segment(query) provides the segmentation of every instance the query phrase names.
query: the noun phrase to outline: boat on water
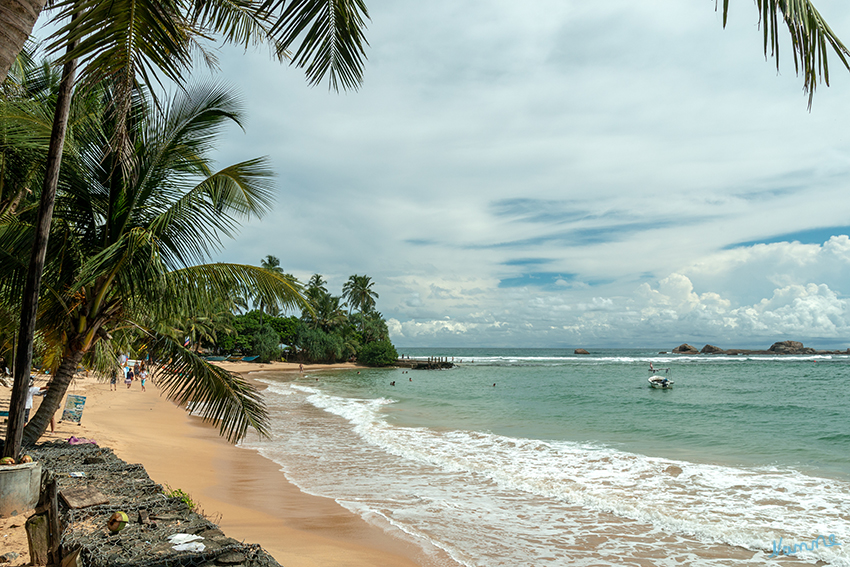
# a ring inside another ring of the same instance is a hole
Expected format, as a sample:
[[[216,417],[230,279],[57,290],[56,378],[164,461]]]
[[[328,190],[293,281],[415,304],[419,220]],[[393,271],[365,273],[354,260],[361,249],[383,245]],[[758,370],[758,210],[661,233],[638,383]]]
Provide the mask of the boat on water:
[[[651,367],[649,371],[650,374],[648,380],[651,387],[659,389],[671,389],[674,383],[671,376],[670,368],[653,368]]]

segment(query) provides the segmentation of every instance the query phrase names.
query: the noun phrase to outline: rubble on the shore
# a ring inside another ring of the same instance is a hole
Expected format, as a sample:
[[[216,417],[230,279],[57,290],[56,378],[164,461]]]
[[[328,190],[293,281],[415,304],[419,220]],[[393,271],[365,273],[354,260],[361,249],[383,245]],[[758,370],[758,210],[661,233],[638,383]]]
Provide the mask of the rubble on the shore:
[[[61,556],[66,560],[79,551],[78,559],[72,563],[89,567],[151,567],[160,566],[179,567],[281,567],[260,545],[243,543],[228,537],[211,521],[191,509],[183,497],[167,495],[162,486],[151,480],[143,466],[124,462],[109,449],[90,445],[72,445],[61,442],[52,442],[27,450],[57,482],[59,493],[59,515],[61,519]],[[103,496],[109,503],[73,509],[63,498],[81,490]],[[120,531],[114,534],[107,529],[107,522],[114,512],[126,512],[130,522]],[[176,534],[188,534],[195,545],[184,546],[182,551],[166,538]]]

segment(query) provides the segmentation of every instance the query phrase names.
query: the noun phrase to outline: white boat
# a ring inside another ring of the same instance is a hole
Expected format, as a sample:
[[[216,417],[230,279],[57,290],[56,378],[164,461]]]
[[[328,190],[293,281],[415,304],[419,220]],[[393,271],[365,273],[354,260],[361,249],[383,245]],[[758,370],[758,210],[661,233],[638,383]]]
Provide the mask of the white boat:
[[[648,380],[651,387],[659,389],[671,389],[674,383],[672,379],[670,369],[668,368],[650,368],[649,372],[650,374]]]

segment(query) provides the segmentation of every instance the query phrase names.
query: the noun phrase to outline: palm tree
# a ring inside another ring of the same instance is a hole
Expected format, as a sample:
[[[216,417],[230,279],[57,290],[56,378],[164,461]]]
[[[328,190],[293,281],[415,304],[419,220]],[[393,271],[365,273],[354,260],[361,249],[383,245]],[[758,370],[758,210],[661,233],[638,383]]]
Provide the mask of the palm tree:
[[[308,79],[314,83],[329,75],[331,88],[356,88],[362,78],[364,50],[363,28],[368,15],[362,1],[344,2],[333,0],[298,0],[286,5],[283,0],[250,1],[242,3],[197,1],[184,3],[157,2],[140,5],[132,0],[117,0],[105,3],[95,0],[65,0],[59,2],[57,20],[67,22],[53,37],[52,49],[67,51],[60,62],[63,68],[55,109],[36,229],[25,287],[21,302],[20,339],[16,355],[16,373],[10,406],[10,417],[4,454],[11,455],[19,450],[27,376],[30,370],[36,313],[62,157],[69,109],[79,59],[84,62],[83,77],[89,88],[105,77],[113,77],[116,124],[110,142],[119,158],[131,153],[127,123],[134,86],[140,77],[149,85],[157,78],[157,71],[182,86],[191,61],[192,49],[199,46],[197,39],[211,33],[219,33],[228,41],[248,44],[259,41],[271,41],[276,57],[285,58],[288,48],[301,38],[295,60],[298,66],[307,68]],[[14,0],[0,0],[0,23],[13,22],[17,34],[0,29],[0,82],[5,78],[10,62],[25,43],[5,40],[31,33],[33,22],[45,4],[27,4]],[[128,168],[120,158],[115,167]],[[28,17],[20,19],[21,7]],[[212,55],[204,53],[209,63]]]
[[[261,267],[266,270],[280,274],[284,273],[283,269],[280,267],[280,263],[279,259],[275,256],[271,255],[267,255],[264,259],[261,260]]]
[[[243,437],[250,425],[263,433],[267,419],[261,400],[251,386],[238,377],[206,363],[174,337],[157,332],[156,322],[168,320],[178,309],[197,313],[229,294],[255,288],[268,304],[289,305],[301,302],[298,286],[285,278],[252,266],[228,264],[198,264],[218,248],[221,236],[234,234],[241,217],[261,216],[271,203],[270,173],[262,159],[248,160],[213,173],[208,155],[225,121],[241,121],[237,101],[226,89],[210,86],[191,90],[175,98],[166,110],[159,114],[141,93],[135,96],[129,128],[132,154],[118,157],[110,140],[117,121],[110,109],[111,88],[102,87],[101,128],[79,133],[78,154],[69,156],[63,172],[63,191],[57,199],[57,211],[45,273],[46,290],[41,298],[39,323],[48,343],[61,348],[61,358],[42,405],[24,432],[24,442],[37,440],[54,414],[81,359],[118,333],[141,328],[150,339],[152,354],[159,360],[170,360],[168,367],[159,369],[155,375],[168,397],[180,403],[199,402],[208,420],[219,421],[221,433],[233,441]],[[5,303],[14,303],[27,272],[27,253],[33,235],[33,209],[0,221],[0,255],[9,259],[0,288]],[[116,167],[120,160],[132,167]]]
[[[285,272],[280,266],[280,262],[278,258],[272,255],[267,255],[261,262],[261,268],[278,275],[296,284],[298,283],[294,275]],[[265,303],[258,296],[257,301],[261,315],[261,324],[263,313],[276,317],[280,315],[281,310],[274,305]]]
[[[327,332],[342,325],[347,319],[340,305],[341,298],[333,296],[328,292],[324,278],[319,274],[314,274],[309,280],[305,294],[307,304],[302,309],[302,318],[312,329],[320,329]]]
[[[355,274],[350,277],[343,287],[343,297],[346,299],[349,306],[349,313],[351,313],[351,308],[356,308],[362,313],[371,311],[376,305],[375,299],[379,298],[378,294],[371,289],[374,284],[369,276],[359,276]]]
[[[347,319],[340,305],[340,298],[326,293],[318,297],[315,302],[311,302],[314,312],[307,315],[308,320],[313,328],[319,328],[325,332],[329,332],[343,325]]]
[[[323,296],[329,294],[325,283],[327,283],[320,274],[314,274],[308,282],[305,294],[308,301],[311,305],[315,305]]]

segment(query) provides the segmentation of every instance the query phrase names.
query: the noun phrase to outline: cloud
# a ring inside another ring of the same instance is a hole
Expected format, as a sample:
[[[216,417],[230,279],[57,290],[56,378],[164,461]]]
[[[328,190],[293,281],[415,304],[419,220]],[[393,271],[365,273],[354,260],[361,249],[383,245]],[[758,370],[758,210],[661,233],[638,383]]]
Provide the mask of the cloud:
[[[682,273],[673,273],[659,280],[639,283],[629,295],[608,297],[596,295],[582,299],[576,288],[560,292],[553,286],[514,287],[503,292],[490,311],[478,311],[474,316],[437,320],[396,321],[393,338],[404,344],[438,344],[452,333],[452,344],[479,344],[482,340],[496,341],[487,344],[523,346],[547,345],[646,346],[648,341],[668,348],[683,341],[716,344],[729,348],[766,348],[775,341],[789,339],[800,340],[818,348],[845,348],[850,330],[850,301],[824,283],[797,283],[772,288],[769,295],[749,304],[739,304],[715,291],[697,292],[691,279]],[[850,252],[850,238],[833,237],[821,246],[795,245],[797,253],[790,256],[791,260],[810,269],[821,264],[848,263],[846,255]],[[750,259],[735,257],[735,271],[761,270],[765,258],[786,257],[789,243],[753,246]],[[719,262],[696,262],[701,267]]]
[[[803,285],[811,283],[823,283],[842,293],[850,293],[847,287],[850,280],[850,238],[846,235],[834,235],[821,244],[806,244],[786,241],[768,244],[761,244],[716,252],[698,260],[682,270],[700,289],[711,289],[739,303],[755,303],[768,296],[774,289],[791,285]]]
[[[829,88],[820,87],[810,114],[791,60],[783,54],[782,74],[764,60],[756,10],[750,6],[733,13],[725,30],[712,3],[551,0],[530,3],[438,0],[414,3],[370,1],[369,54],[362,89],[339,95],[308,86],[298,70],[269,62],[265,54],[222,49],[222,73],[239,82],[249,113],[245,131],[229,130],[219,149],[221,165],[268,154],[278,174],[278,205],[261,222],[251,221],[218,259],[254,263],[269,253],[280,257],[283,268],[303,279],[320,272],[337,293],[350,274],[370,274],[380,295],[378,309],[392,321],[393,339],[404,345],[564,346],[662,345],[683,339],[745,346],[786,332],[801,340],[841,342],[850,265],[850,242],[844,229],[850,210],[846,194],[850,159],[849,118],[845,110],[850,74],[836,67]],[[817,6],[840,36],[850,36],[850,14],[838,0],[820,0]]]

